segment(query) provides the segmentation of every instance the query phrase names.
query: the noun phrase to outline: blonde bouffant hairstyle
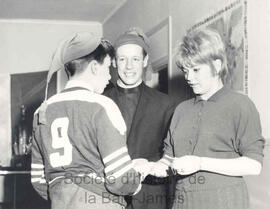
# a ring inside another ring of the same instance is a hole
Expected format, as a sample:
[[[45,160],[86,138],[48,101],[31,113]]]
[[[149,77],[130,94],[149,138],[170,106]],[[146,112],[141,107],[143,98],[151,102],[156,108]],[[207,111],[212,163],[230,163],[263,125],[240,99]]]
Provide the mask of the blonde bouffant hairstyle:
[[[218,59],[221,61],[221,69],[218,74],[224,84],[228,82],[228,74],[227,59],[225,47],[221,37],[218,32],[212,29],[207,28],[202,30],[193,31],[189,32],[184,36],[183,41],[179,46],[176,58],[176,64],[181,70],[185,68],[190,68],[196,65],[201,64],[206,64],[210,66],[214,75],[217,72],[212,62]]]

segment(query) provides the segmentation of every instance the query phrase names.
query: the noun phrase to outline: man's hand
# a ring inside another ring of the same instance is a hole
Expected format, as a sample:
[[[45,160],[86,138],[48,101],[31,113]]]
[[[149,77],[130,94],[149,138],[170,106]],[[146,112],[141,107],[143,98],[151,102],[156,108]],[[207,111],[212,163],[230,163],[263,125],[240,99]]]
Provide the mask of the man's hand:
[[[188,175],[196,172],[200,170],[201,166],[201,158],[197,156],[191,155],[187,155],[182,157],[176,158],[174,159],[172,164],[171,167],[176,170],[178,174],[183,175]]]

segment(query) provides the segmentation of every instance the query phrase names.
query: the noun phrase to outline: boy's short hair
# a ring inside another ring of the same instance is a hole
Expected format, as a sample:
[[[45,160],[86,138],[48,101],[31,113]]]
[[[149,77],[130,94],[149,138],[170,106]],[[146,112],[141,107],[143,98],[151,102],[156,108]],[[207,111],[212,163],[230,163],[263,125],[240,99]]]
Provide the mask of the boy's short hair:
[[[65,64],[65,72],[67,73],[68,77],[72,76],[76,73],[79,73],[84,70],[87,65],[93,60],[96,60],[98,63],[103,64],[104,60],[107,55],[112,59],[115,57],[115,53],[114,49],[112,45],[109,41],[105,40],[101,40],[101,42],[95,50],[89,54],[75,60],[73,60]]]

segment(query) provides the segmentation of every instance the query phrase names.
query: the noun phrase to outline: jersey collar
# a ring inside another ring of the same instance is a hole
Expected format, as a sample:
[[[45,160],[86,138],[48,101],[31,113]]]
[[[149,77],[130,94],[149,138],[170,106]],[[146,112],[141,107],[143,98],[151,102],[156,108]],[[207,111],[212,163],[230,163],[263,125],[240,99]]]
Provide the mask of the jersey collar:
[[[72,88],[79,87],[84,88],[92,92],[94,92],[94,90],[92,86],[90,84],[83,81],[77,80],[69,80],[65,86],[64,90]]]

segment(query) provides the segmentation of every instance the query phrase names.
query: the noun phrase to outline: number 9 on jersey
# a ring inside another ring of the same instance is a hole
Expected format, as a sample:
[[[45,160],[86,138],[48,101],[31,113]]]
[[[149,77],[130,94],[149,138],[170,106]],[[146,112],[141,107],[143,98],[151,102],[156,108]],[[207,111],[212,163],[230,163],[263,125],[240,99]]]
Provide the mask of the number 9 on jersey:
[[[64,151],[62,155],[58,152],[51,153],[49,156],[52,167],[57,167],[69,165],[72,161],[72,146],[69,139],[68,134],[68,130],[69,120],[66,116],[62,118],[58,118],[53,121],[51,125],[52,144],[52,148],[55,149],[63,148]]]

